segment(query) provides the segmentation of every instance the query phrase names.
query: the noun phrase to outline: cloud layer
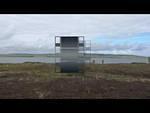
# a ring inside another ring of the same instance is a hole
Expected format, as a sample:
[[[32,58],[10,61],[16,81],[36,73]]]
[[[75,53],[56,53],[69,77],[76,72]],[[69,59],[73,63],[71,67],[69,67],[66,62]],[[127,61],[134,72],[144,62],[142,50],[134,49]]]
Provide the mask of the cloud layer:
[[[54,15],[0,15],[0,35],[0,53],[18,53],[22,52],[39,53],[45,53],[54,52],[54,36],[59,35],[83,35],[88,40],[92,41],[92,52],[107,53],[130,54],[147,55],[148,51],[150,50],[148,44],[146,46],[142,42],[136,43],[136,39],[131,41],[134,42],[135,40],[135,45],[132,43],[125,43],[124,39],[136,36],[136,35],[144,33],[150,33],[150,15],[116,15],[101,15],[103,14],[95,15]],[[107,41],[103,41],[103,39],[108,39]],[[117,42],[118,39],[121,42]],[[141,38],[143,38],[142,36],[141,34]],[[150,40],[147,38],[149,42]]]

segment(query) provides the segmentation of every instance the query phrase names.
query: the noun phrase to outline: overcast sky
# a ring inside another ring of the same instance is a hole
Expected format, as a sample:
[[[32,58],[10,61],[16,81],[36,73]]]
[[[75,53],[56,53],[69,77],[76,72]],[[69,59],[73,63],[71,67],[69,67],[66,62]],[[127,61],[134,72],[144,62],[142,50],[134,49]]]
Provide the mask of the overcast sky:
[[[121,54],[130,54],[146,56],[150,56],[150,15],[143,15],[145,14],[139,15],[133,14],[125,15],[115,14],[117,15],[111,14],[103,14],[94,15],[96,14],[88,15],[83,14],[81,15],[72,15],[70,14],[66,15],[62,14],[54,15],[51,14],[47,15],[42,14],[36,15],[24,15],[18,14],[14,15],[2,15],[1,13],[0,18],[0,54],[7,53],[54,53],[54,36],[59,35],[79,35],[85,36],[85,40],[91,40],[92,44],[92,52],[98,53]]]

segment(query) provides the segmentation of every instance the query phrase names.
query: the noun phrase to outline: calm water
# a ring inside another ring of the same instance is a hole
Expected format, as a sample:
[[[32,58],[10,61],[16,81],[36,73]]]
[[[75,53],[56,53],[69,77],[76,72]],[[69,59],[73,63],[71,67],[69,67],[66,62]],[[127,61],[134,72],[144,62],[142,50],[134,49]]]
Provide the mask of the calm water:
[[[102,64],[102,61],[103,59],[105,64],[114,63],[134,63],[132,62],[141,63],[148,63],[148,59],[146,58],[92,58],[91,61],[93,62],[94,59],[95,61],[95,63],[98,64]]]
[[[103,59],[105,64],[114,63],[130,63],[134,62],[143,63],[148,63],[148,59],[144,57],[126,57],[114,58],[116,57],[112,58],[107,57],[109,58],[104,57],[106,58],[98,57],[94,57],[96,58],[91,58],[91,62],[93,62],[94,59],[96,64],[101,64]],[[16,63],[31,62],[38,62],[49,63],[53,63],[55,62],[55,58],[53,57],[0,57],[0,63]],[[58,60],[59,62],[59,59]]]

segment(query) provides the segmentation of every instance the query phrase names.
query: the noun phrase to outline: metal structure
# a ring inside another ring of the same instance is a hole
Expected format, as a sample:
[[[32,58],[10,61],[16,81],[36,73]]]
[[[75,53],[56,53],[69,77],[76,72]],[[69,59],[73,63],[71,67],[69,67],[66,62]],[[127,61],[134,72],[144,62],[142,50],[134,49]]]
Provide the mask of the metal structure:
[[[86,40],[84,41],[85,53],[85,59],[86,63],[91,63],[91,40]]]
[[[90,52],[91,48],[90,47],[91,45],[91,43],[88,44],[86,42],[84,39],[84,36],[55,36],[55,72],[67,73],[78,72],[84,72],[84,66],[86,59],[87,61],[89,57],[90,56],[86,57],[86,51],[89,50]],[[57,68],[59,68],[59,71],[57,71]],[[89,45],[90,44],[90,46],[88,47],[86,46]]]

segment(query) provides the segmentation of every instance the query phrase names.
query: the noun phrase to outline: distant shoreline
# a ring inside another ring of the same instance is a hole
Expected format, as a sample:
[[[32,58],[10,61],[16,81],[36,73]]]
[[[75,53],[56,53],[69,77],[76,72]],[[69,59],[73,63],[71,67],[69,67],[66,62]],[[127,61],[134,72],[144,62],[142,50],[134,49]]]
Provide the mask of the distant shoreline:
[[[55,54],[24,54],[16,53],[18,54],[13,53],[11,54],[0,54],[0,57],[55,57]],[[91,54],[91,55],[91,57],[111,57],[109,58],[114,57],[142,57],[149,58],[146,56],[132,55],[128,55],[118,54]],[[90,54],[84,54],[88,56],[90,55]]]

